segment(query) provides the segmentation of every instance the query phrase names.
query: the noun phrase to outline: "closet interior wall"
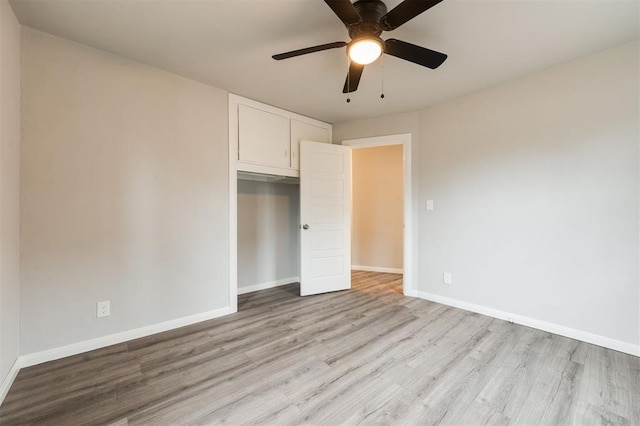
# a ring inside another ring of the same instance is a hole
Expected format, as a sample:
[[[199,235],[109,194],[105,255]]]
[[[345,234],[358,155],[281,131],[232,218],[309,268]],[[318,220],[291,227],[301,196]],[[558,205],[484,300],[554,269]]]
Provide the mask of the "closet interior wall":
[[[238,201],[238,290],[239,294],[255,290],[298,281],[300,264],[299,253],[299,185],[273,182],[262,182],[238,179],[237,183]]]

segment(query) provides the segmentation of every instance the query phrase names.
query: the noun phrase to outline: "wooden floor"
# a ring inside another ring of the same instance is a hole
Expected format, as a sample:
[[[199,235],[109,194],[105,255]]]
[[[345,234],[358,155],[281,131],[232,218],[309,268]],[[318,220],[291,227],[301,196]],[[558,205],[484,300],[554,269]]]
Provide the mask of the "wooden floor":
[[[353,290],[301,298],[297,284],[241,295],[237,314],[21,370],[0,410],[0,425],[33,424],[73,425],[98,424],[273,424],[421,424],[546,424],[551,425],[640,424],[640,358],[422,300],[401,296],[401,275],[353,272]]]

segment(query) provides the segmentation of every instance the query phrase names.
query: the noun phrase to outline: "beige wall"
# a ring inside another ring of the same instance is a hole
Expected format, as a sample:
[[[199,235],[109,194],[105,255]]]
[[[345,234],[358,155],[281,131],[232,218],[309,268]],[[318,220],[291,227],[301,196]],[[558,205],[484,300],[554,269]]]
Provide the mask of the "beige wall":
[[[298,277],[300,268],[299,253],[299,185],[238,180],[237,214],[238,218],[238,288],[240,292],[249,287],[257,286]]]
[[[414,193],[413,204],[419,208],[418,290],[430,297],[435,296],[510,313],[625,343],[628,347],[640,344],[639,211],[639,94],[638,43],[634,43],[606,51],[482,91],[417,113],[386,117],[334,125],[335,140],[412,132],[414,145],[419,151],[413,162],[418,194]],[[444,271],[453,273],[453,285],[447,286],[441,282]],[[435,200],[435,210],[429,213],[423,209],[426,199]]]
[[[19,191],[20,139],[20,27],[7,1],[0,0],[0,207],[0,379],[1,384],[19,354],[20,286],[19,262],[20,250],[19,244],[20,220]]]
[[[22,189],[22,353],[30,353],[226,307],[229,303],[228,131],[227,92],[99,51],[24,28],[22,35],[23,132],[21,169]],[[111,317],[97,319],[95,303],[101,300],[111,300]]]
[[[391,145],[388,146],[354,149],[352,155],[352,265],[356,267],[402,269],[403,265],[403,205],[404,199],[403,190],[403,145]]]

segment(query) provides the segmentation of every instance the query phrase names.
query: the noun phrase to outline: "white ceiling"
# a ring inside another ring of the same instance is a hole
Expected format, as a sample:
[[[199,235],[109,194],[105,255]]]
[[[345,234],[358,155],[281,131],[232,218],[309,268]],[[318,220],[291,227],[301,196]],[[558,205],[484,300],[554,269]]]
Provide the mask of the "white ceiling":
[[[281,61],[271,59],[272,54],[334,41],[349,40],[345,27],[322,0],[11,0],[12,7],[23,25],[104,50],[260,101],[333,123],[421,109],[446,100],[640,38],[640,0],[446,0],[394,31],[383,34],[383,38],[396,38],[446,53],[450,57],[439,69],[431,70],[387,55],[384,61],[384,100],[380,99],[382,77],[380,61],[366,68],[357,92],[353,93],[349,105],[341,92],[347,69],[345,49],[336,49]],[[401,0],[387,0],[389,10]]]

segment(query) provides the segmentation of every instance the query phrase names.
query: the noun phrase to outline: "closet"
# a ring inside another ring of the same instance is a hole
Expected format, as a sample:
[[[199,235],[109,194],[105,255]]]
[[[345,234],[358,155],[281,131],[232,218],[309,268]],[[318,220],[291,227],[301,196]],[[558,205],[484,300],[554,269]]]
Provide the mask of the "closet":
[[[300,271],[300,141],[306,140],[331,144],[332,128],[330,124],[234,95],[229,96],[230,170],[235,171],[237,203],[237,290],[239,294],[299,281]]]

